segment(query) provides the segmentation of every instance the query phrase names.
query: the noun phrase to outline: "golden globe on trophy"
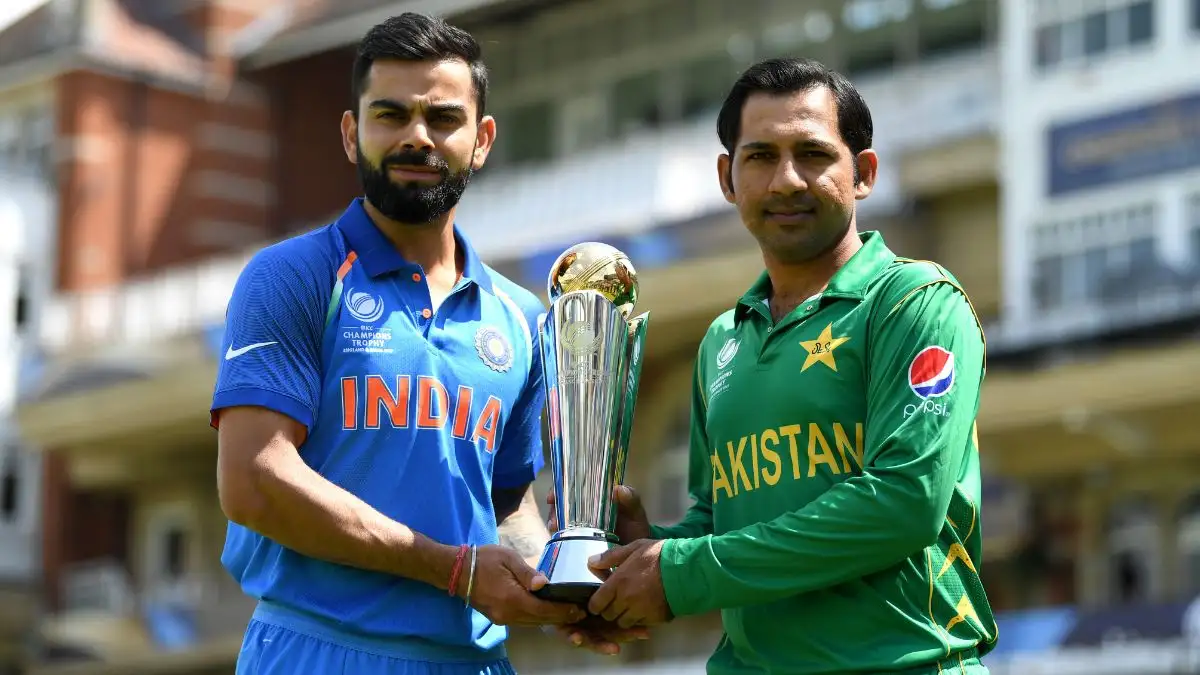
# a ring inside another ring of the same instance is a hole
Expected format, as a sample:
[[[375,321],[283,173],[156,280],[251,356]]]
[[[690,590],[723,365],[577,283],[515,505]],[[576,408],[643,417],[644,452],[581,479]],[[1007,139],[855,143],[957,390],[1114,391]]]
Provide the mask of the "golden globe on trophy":
[[[552,534],[537,568],[550,582],[536,593],[545,599],[585,605],[602,581],[587,565],[588,558],[616,546],[614,488],[623,481],[649,314],[630,317],[638,296],[637,274],[625,253],[603,243],[587,242],[571,247],[557,259],[550,272],[548,284],[549,310],[539,323],[539,338],[547,399],[546,408],[558,531]]]

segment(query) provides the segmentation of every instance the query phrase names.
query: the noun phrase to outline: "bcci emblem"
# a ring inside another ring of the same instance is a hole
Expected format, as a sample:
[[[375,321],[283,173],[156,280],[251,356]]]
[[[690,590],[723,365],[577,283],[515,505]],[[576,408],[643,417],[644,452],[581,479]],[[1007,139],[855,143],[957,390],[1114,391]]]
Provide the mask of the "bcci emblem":
[[[488,367],[497,372],[506,372],[511,368],[513,360],[513,351],[511,345],[496,328],[489,326],[483,326],[476,332],[475,341],[477,352],[481,359]]]

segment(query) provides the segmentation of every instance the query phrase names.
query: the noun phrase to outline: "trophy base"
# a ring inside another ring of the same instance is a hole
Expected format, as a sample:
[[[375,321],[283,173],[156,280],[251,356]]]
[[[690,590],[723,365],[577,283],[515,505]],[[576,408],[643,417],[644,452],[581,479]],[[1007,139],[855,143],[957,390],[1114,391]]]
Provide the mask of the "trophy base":
[[[600,530],[578,529],[561,532],[555,535],[547,545],[537,569],[550,580],[545,586],[534,592],[535,596],[545,600],[570,603],[585,606],[604,580],[588,566],[588,560],[591,556],[604,553],[617,545],[614,537]]]

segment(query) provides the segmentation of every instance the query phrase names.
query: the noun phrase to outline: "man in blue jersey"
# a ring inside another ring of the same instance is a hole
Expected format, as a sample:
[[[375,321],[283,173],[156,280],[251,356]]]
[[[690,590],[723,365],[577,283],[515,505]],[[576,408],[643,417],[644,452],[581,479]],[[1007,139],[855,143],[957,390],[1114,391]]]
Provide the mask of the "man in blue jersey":
[[[496,134],[495,120],[485,115],[487,74],[472,36],[438,19],[408,13],[371,28],[360,45],[352,76],[353,107],[342,118],[341,132],[348,159],[357,166],[364,192],[335,223],[266,248],[246,265],[228,305],[224,356],[217,374],[211,417],[219,438],[218,482],[222,507],[230,521],[222,563],[258,603],[236,667],[239,674],[492,674],[512,672],[503,647],[507,625],[567,624],[584,618],[578,607],[538,600],[530,593],[547,581],[531,567],[548,537],[529,486],[543,464],[540,419],[543,397],[540,361],[533,340],[542,302],[483,264],[454,224],[455,209],[472,173],[483,165]]]

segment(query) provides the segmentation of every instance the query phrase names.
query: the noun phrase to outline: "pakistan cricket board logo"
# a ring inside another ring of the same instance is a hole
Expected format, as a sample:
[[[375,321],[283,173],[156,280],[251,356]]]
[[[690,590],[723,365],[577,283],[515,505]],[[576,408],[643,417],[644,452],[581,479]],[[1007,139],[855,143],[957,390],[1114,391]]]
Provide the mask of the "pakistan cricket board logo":
[[[949,407],[947,401],[937,401],[952,390],[955,378],[955,366],[953,353],[939,346],[930,346],[921,350],[910,364],[908,371],[908,381],[911,390],[921,399],[921,403],[905,405],[903,415],[907,418],[920,412],[941,416],[949,416]]]

